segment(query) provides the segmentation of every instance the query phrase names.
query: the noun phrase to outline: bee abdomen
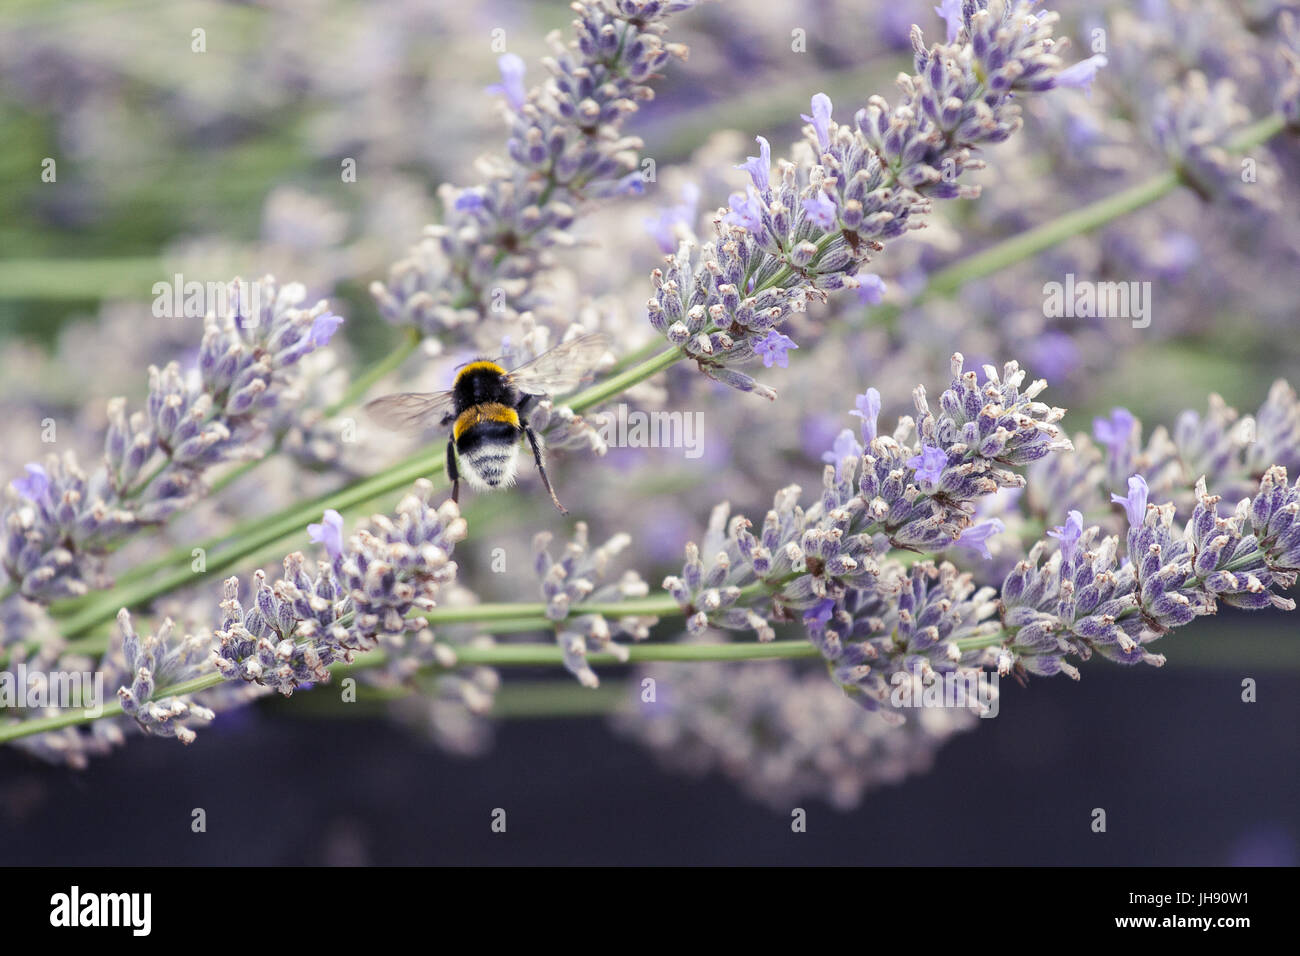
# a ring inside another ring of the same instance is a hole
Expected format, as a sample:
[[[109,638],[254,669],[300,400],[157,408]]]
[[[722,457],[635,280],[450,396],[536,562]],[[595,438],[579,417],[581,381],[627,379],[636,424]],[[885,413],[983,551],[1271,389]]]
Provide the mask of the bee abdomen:
[[[462,470],[470,483],[492,488],[513,484],[516,473],[520,428],[506,421],[480,420],[462,430],[456,440],[457,456]]]

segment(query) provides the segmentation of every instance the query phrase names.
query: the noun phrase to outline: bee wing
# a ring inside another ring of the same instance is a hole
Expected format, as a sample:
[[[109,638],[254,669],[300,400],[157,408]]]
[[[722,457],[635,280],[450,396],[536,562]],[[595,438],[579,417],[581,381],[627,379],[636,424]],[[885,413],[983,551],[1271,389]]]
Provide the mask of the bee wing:
[[[558,345],[507,374],[510,380],[520,391],[530,394],[561,395],[572,390],[586,378],[609,347],[609,337],[603,333],[595,332],[582,335]]]
[[[439,423],[442,418],[453,406],[453,394],[449,391],[428,393],[400,393],[379,397],[363,406],[368,415],[383,426],[396,431],[417,431]]]

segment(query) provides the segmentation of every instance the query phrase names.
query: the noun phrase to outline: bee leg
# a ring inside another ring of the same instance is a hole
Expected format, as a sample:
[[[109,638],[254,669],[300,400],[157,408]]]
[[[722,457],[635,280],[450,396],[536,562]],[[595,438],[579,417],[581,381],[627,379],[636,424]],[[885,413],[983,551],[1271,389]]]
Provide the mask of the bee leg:
[[[560,504],[553,488],[546,470],[541,449],[535,433],[529,425],[523,423],[522,428],[531,446],[537,467],[545,487],[558,511],[562,514],[568,514],[567,510]]]
[[[459,483],[459,476],[453,439],[448,441],[447,447],[446,468],[448,477],[451,482],[451,500],[458,503]]]

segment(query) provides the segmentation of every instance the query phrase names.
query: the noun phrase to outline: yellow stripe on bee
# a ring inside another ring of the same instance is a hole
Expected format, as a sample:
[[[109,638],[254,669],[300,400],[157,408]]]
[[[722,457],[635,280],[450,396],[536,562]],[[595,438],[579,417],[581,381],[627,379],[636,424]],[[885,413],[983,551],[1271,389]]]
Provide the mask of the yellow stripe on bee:
[[[486,403],[468,408],[458,416],[453,427],[453,439],[458,440],[464,431],[475,425],[487,422],[506,422],[515,427],[519,427],[519,419],[516,410],[500,403]]]
[[[459,370],[455,378],[457,382],[464,376],[477,372],[487,371],[502,375],[506,375],[506,370],[496,363],[488,360],[479,360],[468,363]]]

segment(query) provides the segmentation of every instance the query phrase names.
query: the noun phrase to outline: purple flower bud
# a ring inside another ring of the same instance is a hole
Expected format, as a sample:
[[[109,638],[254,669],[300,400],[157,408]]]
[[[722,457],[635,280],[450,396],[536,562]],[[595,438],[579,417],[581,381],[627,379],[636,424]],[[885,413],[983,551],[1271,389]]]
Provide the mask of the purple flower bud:
[[[675,252],[678,247],[678,227],[684,227],[688,231],[693,231],[697,213],[699,194],[699,188],[693,183],[687,183],[682,190],[682,203],[662,210],[656,218],[648,218],[643,220],[648,232],[655,240],[662,252],[666,254]]]
[[[864,443],[868,444],[877,437],[878,419],[881,408],[881,397],[879,391],[874,388],[868,388],[866,392],[857,396],[856,401],[856,408],[849,413],[862,419],[862,432]]]
[[[307,531],[311,541],[324,544],[331,558],[337,558],[343,551],[343,519],[337,510],[329,509],[324,512],[322,523],[312,523],[307,526]]]
[[[747,162],[734,168],[747,170],[756,189],[763,193],[770,188],[771,154],[770,145],[767,139],[757,135],[756,140],[760,147],[760,157],[747,157]]]
[[[860,284],[857,293],[860,304],[865,305],[879,305],[887,289],[886,283],[880,276],[868,273],[864,275],[858,275],[857,278]]]
[[[941,5],[934,8],[934,12],[945,20],[947,28],[947,37],[946,42],[950,44],[954,43],[965,24],[962,12],[963,0],[942,0]]]
[[[724,218],[724,223],[743,227],[753,234],[761,233],[763,220],[763,206],[752,185],[748,185],[746,196],[734,192],[729,198],[729,204],[731,211]]]
[[[1144,478],[1140,475],[1132,475],[1128,481],[1128,496],[1123,496],[1116,494],[1111,495],[1112,502],[1123,504],[1126,510],[1129,522],[1132,527],[1138,527],[1142,524],[1146,511],[1148,496],[1148,486]]]
[[[801,119],[813,125],[816,133],[820,149],[824,151],[829,147],[830,143],[829,123],[831,118],[832,104],[828,96],[823,93],[818,93],[812,97],[811,103],[812,115],[801,114]]]
[[[1055,86],[1062,87],[1080,89],[1090,93],[1092,84],[1099,69],[1106,66],[1108,62],[1107,58],[1101,54],[1096,54],[1063,70],[1055,78]]]
[[[1118,458],[1126,449],[1137,421],[1126,408],[1117,407],[1112,410],[1110,418],[1095,418],[1093,424],[1093,433],[1096,440],[1107,447],[1112,458]]]
[[[941,449],[923,444],[921,453],[907,460],[906,466],[915,470],[916,480],[932,484],[939,480],[947,464],[947,455]]]
[[[313,321],[309,337],[311,343],[314,348],[319,348],[327,345],[337,330],[344,322],[343,317],[328,312],[316,317]]]
[[[824,192],[818,191],[814,197],[802,200],[802,207],[811,220],[821,229],[829,232],[835,228],[837,220],[837,209],[834,203]]]
[[[25,498],[34,503],[48,503],[49,498],[50,482],[48,475],[44,468],[38,464],[28,463],[25,467],[26,477],[14,480],[10,483],[16,491]]]
[[[483,209],[485,205],[485,201],[481,191],[474,189],[467,189],[460,192],[453,205],[455,210],[460,211],[477,211]]]
[[[836,438],[833,444],[832,449],[823,453],[821,461],[835,465],[837,481],[840,477],[841,473],[840,469],[841,463],[845,458],[862,456],[863,448],[857,441],[851,429],[843,429]]]
[[[1064,560],[1069,561],[1073,558],[1083,531],[1082,514],[1076,510],[1071,510],[1068,514],[1066,523],[1046,532],[1050,536],[1056,538],[1061,542],[1060,549]]]
[[[992,518],[980,522],[964,530],[953,544],[972,551],[980,555],[987,560],[991,560],[992,556],[987,543],[990,538],[999,534],[1005,530],[1005,525],[1000,519]]]
[[[754,345],[754,352],[762,357],[764,366],[770,368],[774,365],[787,369],[789,363],[788,350],[799,348],[795,341],[771,328],[765,337]]]
[[[813,626],[820,628],[825,626],[833,616],[835,607],[835,600],[826,597],[804,613],[803,620],[806,625]]]
[[[607,195],[616,196],[625,196],[640,195],[644,193],[644,185],[645,181],[639,171],[633,171],[625,175],[616,182],[609,191]]]
[[[487,93],[504,95],[512,110],[519,111],[526,99],[526,90],[524,83],[525,63],[516,54],[506,53],[499,58],[498,65],[503,82],[487,87]]]

